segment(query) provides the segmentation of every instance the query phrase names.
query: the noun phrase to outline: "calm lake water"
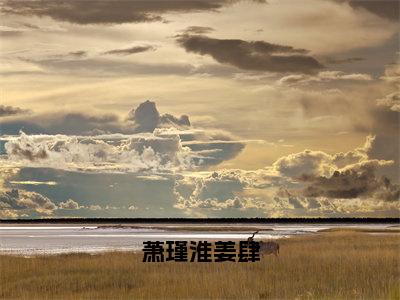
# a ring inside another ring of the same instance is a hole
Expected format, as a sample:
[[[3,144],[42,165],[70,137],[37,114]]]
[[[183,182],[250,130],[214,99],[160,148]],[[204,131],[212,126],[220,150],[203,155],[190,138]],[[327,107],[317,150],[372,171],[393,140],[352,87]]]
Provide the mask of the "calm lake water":
[[[14,225],[0,225],[0,253],[7,253],[23,255],[53,254],[79,252],[95,253],[107,251],[133,251],[142,249],[143,241],[188,240],[246,240],[251,234],[250,226],[261,230],[254,239],[274,239],[289,238],[296,235],[315,234],[322,229],[341,227],[348,227],[382,229],[392,226],[388,224],[269,224],[211,224],[207,226],[216,227],[246,227],[246,230],[224,231],[207,230],[201,231],[196,230],[186,231],[181,230],[186,227],[200,226],[196,224],[184,224],[178,225],[164,224],[156,224],[157,228],[151,228],[152,225],[139,224],[149,228],[113,228],[81,225],[30,225],[24,224]]]

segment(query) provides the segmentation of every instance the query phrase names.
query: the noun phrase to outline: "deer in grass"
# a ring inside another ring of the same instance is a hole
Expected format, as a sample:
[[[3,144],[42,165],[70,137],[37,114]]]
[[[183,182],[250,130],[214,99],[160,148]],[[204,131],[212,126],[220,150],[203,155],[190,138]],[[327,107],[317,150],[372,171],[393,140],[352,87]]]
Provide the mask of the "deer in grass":
[[[279,245],[277,242],[271,241],[260,241],[259,243],[260,247],[260,251],[262,255],[267,254],[265,255],[271,254],[275,254],[273,255],[278,256],[279,252]],[[255,234],[259,233],[259,231],[257,231],[253,233],[252,236],[247,239],[248,245],[252,242],[254,241]]]

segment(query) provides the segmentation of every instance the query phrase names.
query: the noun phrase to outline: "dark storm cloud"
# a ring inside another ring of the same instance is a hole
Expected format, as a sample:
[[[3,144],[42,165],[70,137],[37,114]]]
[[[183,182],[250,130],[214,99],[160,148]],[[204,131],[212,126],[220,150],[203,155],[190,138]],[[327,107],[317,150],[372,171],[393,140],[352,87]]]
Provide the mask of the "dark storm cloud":
[[[110,50],[103,53],[103,54],[116,55],[127,55],[139,53],[149,51],[153,51],[157,49],[153,46],[147,45],[143,45],[145,46],[134,46],[129,48],[119,49]]]
[[[2,117],[16,115],[24,114],[29,112],[29,110],[22,109],[18,107],[14,107],[10,106],[0,105],[0,117]]]
[[[51,0],[21,1],[15,1],[5,0],[1,10],[5,13],[16,14],[26,16],[36,16],[41,17],[48,16],[56,20],[80,24],[99,24],[151,22],[156,21],[165,21],[161,14],[172,12],[190,12],[216,10],[235,1],[229,0],[178,0],[166,1],[162,0],[142,1],[136,0],[132,1],[120,0],[94,0],[90,1],[84,0],[63,1]]]
[[[378,200],[395,201],[399,200],[400,194],[400,186],[392,183],[388,178],[383,176],[379,178],[376,175],[376,166],[371,164],[367,164],[357,169],[348,169],[344,171],[335,171],[332,176],[328,177],[321,176],[315,177],[316,176],[303,175],[300,180],[312,183],[303,190],[303,196],[308,197],[342,198],[347,199],[362,197],[372,197]]]
[[[323,65],[319,63],[316,59],[305,54],[309,51],[302,49],[297,49],[290,46],[279,45],[261,41],[246,41],[238,39],[218,39],[200,35],[192,35],[184,34],[177,36],[177,41],[187,52],[191,52],[203,55],[210,55],[217,61],[223,64],[228,64],[244,70],[279,72],[288,72],[311,73],[323,68]]]
[[[381,0],[383,1],[375,0],[335,0],[338,2],[347,2],[352,8],[357,9],[363,9],[369,12],[384,18],[394,21],[399,21],[400,2],[397,0]]]
[[[128,119],[134,122],[136,127],[135,130],[139,132],[153,132],[155,128],[166,125],[170,125],[172,127],[191,126],[188,115],[183,115],[179,118],[169,114],[160,115],[158,111],[154,102],[147,100],[139,105],[136,109],[131,110],[128,115]]]

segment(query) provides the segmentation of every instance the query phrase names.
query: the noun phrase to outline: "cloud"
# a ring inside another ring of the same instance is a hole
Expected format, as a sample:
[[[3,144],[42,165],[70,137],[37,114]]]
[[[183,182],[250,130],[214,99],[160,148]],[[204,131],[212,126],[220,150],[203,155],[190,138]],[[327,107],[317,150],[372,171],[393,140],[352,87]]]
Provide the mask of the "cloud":
[[[87,114],[79,112],[67,112],[63,113],[55,112],[51,114],[34,115],[33,113],[30,117],[17,117],[13,119],[8,119],[0,122],[0,127],[3,134],[18,134],[21,129],[28,133],[36,133],[55,134],[59,133],[66,134],[76,134],[89,135],[95,133],[124,132],[127,130],[120,122],[117,116],[112,114],[105,114],[101,115]]]
[[[25,168],[30,164],[22,163],[24,167],[13,181],[20,181],[35,178],[50,182],[56,179],[59,184],[46,191],[45,195],[64,200],[58,206],[57,215],[66,214],[75,208],[80,207],[79,214],[99,213],[103,215],[127,216],[131,213],[145,214],[154,217],[155,211],[146,211],[146,207],[156,208],[163,207],[168,215],[187,214],[191,216],[239,217],[318,216],[360,216],[373,215],[392,216],[399,213],[399,187],[384,176],[378,176],[378,171],[394,162],[385,160],[371,159],[369,154],[375,143],[375,138],[370,136],[362,146],[347,152],[331,154],[320,151],[307,150],[282,157],[272,164],[257,170],[227,169],[212,171],[193,169],[175,168],[170,165],[164,171],[160,167],[163,163],[160,159],[154,165],[148,164],[151,168],[136,169],[137,173],[126,173],[120,161],[118,172],[104,165],[110,163],[117,165],[119,156],[109,157],[108,150],[97,156],[108,157],[107,161],[81,161],[78,155],[87,154],[92,158],[95,151],[86,148],[69,154],[75,159],[75,169],[63,170],[65,164],[58,158],[59,167],[47,159],[40,168]],[[123,144],[127,151],[130,136],[107,135],[98,137],[100,146],[106,140],[112,147],[111,154]],[[152,149],[162,149],[164,155],[170,148],[170,140],[163,146],[153,140]],[[158,130],[153,135],[169,136],[177,129]],[[141,134],[141,140],[134,143],[150,143],[150,133]],[[179,141],[196,138],[195,132],[186,132]],[[93,137],[81,137],[83,144],[94,144]],[[33,184],[30,189],[43,193],[45,187]],[[82,174],[82,170],[90,164],[95,171]],[[63,143],[55,148],[62,152]],[[134,159],[132,153],[126,152],[126,156]],[[132,188],[138,192],[133,195],[129,194]],[[166,158],[165,163],[170,163],[172,158]],[[29,144],[39,144],[37,140]],[[73,202],[68,199],[80,199]],[[47,137],[41,136],[43,142]],[[195,155],[190,150],[189,155]],[[50,153],[49,158],[54,155]]]
[[[335,217],[375,217],[379,216],[384,217],[398,217],[400,210],[400,201],[385,201],[372,198],[344,198],[306,197],[292,194],[286,190],[277,193],[274,199],[273,212],[273,216],[282,216],[286,217],[290,216],[294,217],[305,216],[324,217],[328,216]]]
[[[316,59],[305,54],[309,51],[302,49],[297,49],[290,46],[286,46],[260,41],[246,41],[238,39],[218,39],[200,35],[194,35],[184,34],[177,36],[177,41],[187,52],[191,52],[203,55],[210,55],[218,62],[224,64],[232,65],[238,68],[246,70],[270,72],[284,72],[307,73],[312,73],[324,67],[319,63]]]
[[[374,145],[376,137],[369,136],[363,146],[349,152],[330,155],[320,151],[313,151],[307,150],[303,152],[286,156],[279,159],[271,166],[282,175],[287,176],[304,183],[309,183],[303,190],[301,195],[307,197],[346,198],[373,198],[383,200],[398,200],[400,193],[400,187],[391,183],[389,179],[385,177],[378,178],[376,172],[384,167],[393,165],[395,161],[389,160],[384,160],[372,159],[369,155]]]
[[[83,57],[87,55],[87,52],[82,50],[77,51],[69,52],[69,55],[76,57]]]
[[[270,189],[274,190],[279,186],[290,183],[287,180],[270,168],[249,171],[237,169],[231,170],[221,170],[200,174],[183,176],[183,178],[177,180],[174,187],[174,193],[177,200],[175,207],[179,209],[194,212],[197,210],[225,211],[230,215],[239,212],[243,215],[256,216],[260,216],[264,215],[267,204],[272,198],[273,194]],[[262,197],[255,196],[249,191],[262,191]]]
[[[400,85],[400,64],[393,64],[386,66],[384,76],[381,77],[381,79],[395,89],[395,91],[386,95],[381,98],[377,99],[377,103],[379,106],[391,108],[389,109],[396,112],[400,112],[400,91],[399,93]]]
[[[199,73],[195,67],[187,63],[149,63],[124,61],[103,57],[78,57],[69,55],[71,56],[66,56],[34,59],[28,58],[21,59],[21,61],[28,63],[35,66],[43,73],[54,74],[64,74],[69,75],[78,74],[82,76],[104,77],[127,76],[143,74],[148,75],[162,75],[169,74],[183,75],[187,76]],[[7,74],[13,74],[11,69]]]
[[[207,140],[201,141],[201,148],[194,142],[182,142],[179,132],[172,132],[167,128],[160,128],[151,133],[140,133],[127,135],[119,134],[88,136],[44,135],[27,135],[23,133],[17,136],[7,138],[4,146],[6,155],[2,160],[6,163],[18,166],[49,167],[70,170],[93,172],[171,172],[210,166],[235,157],[244,148],[244,143],[240,141],[229,141]],[[202,139],[203,137],[212,138],[205,132],[193,132],[192,137],[196,139]]]
[[[9,183],[19,185],[32,185],[36,186],[41,185],[54,186],[58,184],[57,182],[53,181],[35,181],[31,180],[27,181],[15,181],[11,180],[13,181],[9,181]]]
[[[185,13],[186,12],[209,11],[214,11],[225,5],[232,3],[234,1],[220,0],[213,1],[209,0],[187,0],[183,1],[179,0],[165,1],[162,0],[150,1],[100,0],[91,1],[81,0],[77,0],[65,2],[61,4],[55,0],[16,1],[9,1],[5,0],[1,7],[3,13],[14,14],[25,16],[36,16],[41,17],[48,16],[56,20],[85,25],[86,24],[110,24],[133,23],[145,22],[164,21],[162,14],[173,12]]]
[[[50,116],[35,116],[22,122],[18,119],[0,123],[2,130],[5,134],[14,134],[14,137],[3,138],[4,150],[7,155],[8,162],[41,166],[48,164],[54,168],[91,170],[96,171],[128,171],[135,172],[147,169],[153,171],[161,170],[165,171],[210,166],[235,157],[244,147],[246,141],[241,141],[223,131],[196,129],[192,128],[187,114],[177,117],[170,114],[160,114],[153,101],[147,101],[140,104],[137,108],[130,111],[126,120],[121,122],[115,115],[90,116],[78,113],[68,113],[64,115],[54,114]],[[31,134],[19,133],[20,130],[27,131]]]
[[[108,172],[106,171],[127,172],[172,170],[191,167],[191,150],[182,146],[178,135],[164,136],[150,133],[127,136],[90,136],[86,137],[57,135],[27,135],[23,133],[18,137],[10,139],[5,145],[7,156],[7,161],[26,166],[49,167],[74,170]]]
[[[128,210],[133,211],[138,210],[138,208],[134,205],[130,205],[128,208]]]
[[[388,201],[396,201],[400,200],[400,186],[391,183],[389,179],[385,177],[377,178],[376,173],[377,168],[389,163],[374,160],[347,167],[342,170],[336,170],[332,175],[327,177],[323,176],[313,177],[315,176],[303,176],[302,179],[306,182],[312,182],[303,190],[302,194],[307,197],[316,197],[339,198],[345,199],[350,198],[373,198]]]
[[[369,107],[370,125],[367,129],[375,135],[376,137],[368,154],[371,158],[390,160],[395,162],[391,165],[386,167],[379,173],[384,174],[399,183],[400,177],[400,163],[399,159],[400,147],[400,124],[399,97],[398,91],[400,87],[400,64],[392,64],[385,67],[385,74],[381,77],[382,83],[386,88],[381,90],[380,92],[382,96],[375,101],[376,105]]]
[[[323,71],[325,72],[320,72],[316,75],[308,75],[300,74],[284,76],[278,80],[278,84],[283,85],[303,85],[313,83],[325,83],[333,81],[354,81],[352,82],[359,81],[371,81],[373,78],[368,74],[355,73],[351,74],[347,74],[343,72],[339,71]]]
[[[190,127],[190,121],[188,115],[183,115],[178,118],[170,114],[166,114],[160,115],[157,109],[155,102],[147,100],[139,105],[136,109],[131,110],[128,115],[128,120],[135,122],[135,132],[152,132],[158,127],[172,127],[180,129],[184,129]]]
[[[306,172],[310,174],[328,174],[332,172],[333,165],[332,162],[333,159],[332,156],[322,151],[303,150],[305,151],[299,153],[291,154],[287,156],[279,158],[276,162],[273,163],[273,168],[278,171],[282,175],[295,178],[305,173]]]
[[[207,211],[206,216],[211,211],[240,211],[244,214],[259,214],[273,216],[286,216],[337,215],[354,214],[363,204],[358,200],[368,202],[369,206],[374,207],[370,212],[379,207],[388,209],[393,213],[400,208],[384,202],[399,200],[400,190],[399,185],[394,184],[386,177],[377,175],[378,171],[388,165],[392,165],[393,161],[372,159],[367,155],[373,146],[374,136],[369,136],[361,147],[344,153],[328,154],[322,151],[307,150],[282,157],[271,165],[261,169],[251,171],[241,170],[221,170],[199,174],[188,174],[175,181],[174,191],[177,200],[175,207],[192,213],[203,210]]]
[[[355,62],[364,61],[365,59],[361,57],[355,57],[341,58],[337,58],[329,57],[324,61],[329,64],[340,64],[351,63]]]
[[[157,49],[153,46],[149,45],[145,45],[141,46],[133,46],[128,48],[120,49],[108,50],[110,51],[103,52],[103,54],[110,55],[128,55],[135,54],[148,51],[154,51]]]
[[[305,150],[301,152],[287,155],[276,160],[272,165],[273,170],[285,176],[293,178],[298,178],[305,174],[315,176],[331,176],[336,170],[344,168],[347,166],[362,162],[368,162],[369,160],[368,153],[370,150],[375,139],[375,136],[368,136],[364,145],[351,151],[337,153],[332,155],[321,151],[309,150]]]
[[[6,38],[9,37],[14,37],[22,35],[24,31],[17,28],[10,27],[4,26],[0,26],[0,37]]]
[[[190,26],[183,30],[183,33],[188,34],[195,34],[197,35],[206,34],[216,30],[210,27],[202,26]]]
[[[18,107],[14,107],[10,106],[0,105],[0,117],[3,117],[16,115],[25,114],[31,112],[28,110],[22,109]]]
[[[90,210],[97,211],[98,210],[102,210],[102,207],[98,205],[91,205],[87,208]]]
[[[244,183],[241,181],[240,172],[230,175],[223,171],[222,173],[214,172],[210,175],[205,177],[188,177],[177,181],[174,187],[174,192],[177,198],[176,208],[184,210],[201,209],[221,210],[222,209],[236,209],[245,208],[244,200],[239,198],[235,194],[243,190]]]
[[[77,210],[83,207],[77,203],[77,202],[72,199],[69,199],[64,202],[60,202],[58,206],[59,206],[60,209],[73,210]]]
[[[158,111],[154,102],[148,100],[145,102],[140,104],[137,108],[130,111],[128,116],[128,120],[134,121],[137,127],[136,128],[138,132],[153,132],[155,128],[159,125],[160,121],[160,115]]]
[[[374,1],[366,0],[335,0],[335,1],[348,3],[352,8],[359,10],[364,10],[374,14],[381,17],[394,21],[399,21],[399,12],[400,10],[399,1],[395,0]]]
[[[377,104],[383,106],[389,107],[392,111],[400,112],[400,92],[395,92],[382,97],[384,98],[377,99]]]
[[[0,210],[9,210],[17,212],[21,210],[33,210],[40,214],[49,215],[53,214],[57,207],[50,199],[38,193],[22,190],[12,189],[4,192],[0,192]]]

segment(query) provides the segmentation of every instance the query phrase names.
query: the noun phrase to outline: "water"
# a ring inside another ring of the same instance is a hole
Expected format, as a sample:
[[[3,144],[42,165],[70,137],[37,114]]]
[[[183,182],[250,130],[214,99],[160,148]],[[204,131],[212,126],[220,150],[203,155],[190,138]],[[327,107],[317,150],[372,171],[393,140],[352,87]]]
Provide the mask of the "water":
[[[81,252],[90,253],[96,253],[110,251],[137,251],[141,249],[144,241],[187,240],[246,240],[251,234],[253,230],[217,231],[210,230],[200,231],[182,231],[183,228],[201,226],[197,224],[183,224],[179,225],[165,224],[150,225],[140,224],[149,228],[100,228],[96,226],[74,225],[38,225],[28,226],[24,224],[19,226],[0,225],[0,254],[5,253],[19,255],[31,255],[71,253]],[[216,224],[207,226],[218,227],[253,227],[261,230],[254,239],[274,239],[289,238],[296,235],[315,234],[320,230],[337,227],[349,227],[375,229],[385,229],[391,225],[384,224],[269,224]]]

